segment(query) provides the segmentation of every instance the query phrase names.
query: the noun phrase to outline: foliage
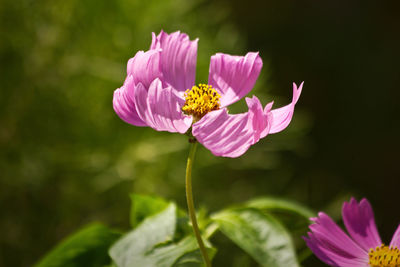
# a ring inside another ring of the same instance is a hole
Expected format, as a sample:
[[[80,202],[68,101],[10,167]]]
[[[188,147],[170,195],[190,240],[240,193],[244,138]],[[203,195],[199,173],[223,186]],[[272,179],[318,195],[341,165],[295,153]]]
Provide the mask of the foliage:
[[[56,247],[35,266],[38,267],[55,267],[62,266],[66,267],[81,266],[102,266],[110,263],[110,259],[107,254],[108,247],[119,238],[120,233],[111,230],[100,224],[92,224],[85,227],[65,240]]]
[[[254,258],[260,265],[265,266],[277,267],[282,266],[298,266],[295,255],[294,249],[289,235],[282,225],[269,215],[263,214],[259,211],[251,209],[244,209],[240,210],[232,210],[224,211],[214,216],[214,220],[216,220],[220,226],[222,232],[230,238],[234,242]]]
[[[131,196],[132,202],[131,214],[132,230],[124,234],[114,243],[118,236],[103,226],[95,225],[87,227],[65,240],[46,256],[37,266],[41,267],[52,266],[97,266],[101,264],[112,264],[107,261],[106,248],[110,249],[109,253],[114,265],[122,267],[144,266],[151,267],[188,267],[203,266],[202,260],[196,240],[189,227],[185,212],[177,208],[175,204],[160,198],[135,194]],[[212,258],[218,250],[211,245],[212,237],[219,230],[262,266],[284,267],[289,266],[298,266],[295,248],[293,244],[290,232],[279,222],[279,218],[269,213],[270,210],[279,209],[293,214],[293,206],[302,211],[307,211],[304,215],[301,211],[297,214],[308,216],[308,209],[299,204],[280,199],[266,198],[249,201],[240,207],[227,208],[213,214],[209,217],[203,214],[203,236],[206,240],[206,245]],[[97,259],[91,262],[87,259]]]

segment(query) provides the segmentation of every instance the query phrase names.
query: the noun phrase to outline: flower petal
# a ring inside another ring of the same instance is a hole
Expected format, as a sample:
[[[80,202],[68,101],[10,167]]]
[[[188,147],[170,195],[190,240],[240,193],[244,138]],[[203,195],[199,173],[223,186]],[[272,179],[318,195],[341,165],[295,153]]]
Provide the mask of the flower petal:
[[[273,116],[271,110],[273,103],[274,102],[269,102],[265,107],[263,111],[264,115],[264,116],[268,116],[269,120],[269,122],[268,127],[267,127],[261,132],[260,137],[261,138],[263,138],[270,133],[271,126],[273,125]]]
[[[137,126],[146,126],[146,125],[139,116],[136,111],[136,106],[134,101],[135,87],[133,80],[133,78],[130,74],[126,79],[122,87],[114,91],[113,102],[113,107],[118,116],[123,120],[128,123]]]
[[[273,118],[273,124],[272,124],[270,132],[271,134],[279,132],[283,130],[288,126],[291,121],[294,111],[295,104],[296,104],[300,96],[304,82],[303,81],[298,89],[297,86],[294,82],[293,85],[293,93],[292,102],[289,104],[283,107],[276,109],[272,110]]]
[[[322,247],[326,250],[339,257],[349,259],[359,260],[368,262],[368,254],[367,250],[364,250],[346,234],[344,232],[329,216],[324,213],[320,212],[318,217],[313,219],[315,223],[309,226],[312,234],[319,243],[314,242],[314,246]]]
[[[342,210],[342,214],[344,223],[348,232],[353,239],[358,243],[360,247],[367,251],[371,248],[374,248],[381,245],[382,243],[376,227],[373,211],[369,202],[364,198],[359,203],[353,198],[351,198],[350,202],[344,202]]]
[[[400,249],[400,225],[399,225],[395,233],[392,238],[390,245],[390,247],[396,247]]]
[[[152,34],[152,43],[150,49],[162,49],[161,56],[161,68],[163,75],[163,82],[165,82],[178,91],[184,91],[191,88],[195,82],[197,54],[197,47],[198,39],[191,41],[187,35],[178,31],[170,34],[161,31],[159,35]]]
[[[366,259],[356,258],[332,250],[322,243],[323,242],[314,236],[313,233],[308,233],[308,237],[303,237],[307,245],[318,258],[322,261],[331,266],[338,267],[364,267],[368,266]]]
[[[246,101],[249,108],[248,112],[240,114],[230,115],[227,113],[227,109],[223,109],[211,112],[207,114],[199,121],[192,125],[192,132],[193,136],[216,156],[233,157],[238,157],[245,153],[251,145],[259,141],[261,135],[265,129],[269,129],[270,125],[270,114],[264,115],[260,101],[255,96],[251,99],[247,97]]]
[[[162,79],[163,75],[161,71],[160,62],[160,55],[161,49],[156,49],[154,50],[150,50],[145,52],[141,51],[138,51],[135,56],[128,61],[127,68],[127,74],[132,76],[135,85],[141,83],[146,88],[148,88],[154,79],[158,78]]]
[[[266,137],[268,135],[272,122],[272,115],[270,112],[272,106],[272,102],[267,104],[263,111],[262,105],[259,99],[255,95],[251,98],[247,98],[245,99],[249,109],[248,115],[248,119],[252,126],[254,137],[253,144],[259,141],[259,139]]]
[[[135,99],[136,109],[139,116],[148,126],[158,131],[164,131],[184,133],[189,129],[192,122],[192,118],[188,116],[183,115],[181,108],[184,102],[171,87],[163,88],[162,83],[159,79],[155,79],[151,84],[148,91],[140,83],[136,90]]]
[[[211,57],[209,72],[209,78],[208,83],[211,84],[214,88],[218,89],[221,94],[221,106],[225,107],[237,101],[246,95],[253,87],[260,73],[263,63],[258,53],[251,52],[246,54],[246,56],[235,56],[219,53]]]

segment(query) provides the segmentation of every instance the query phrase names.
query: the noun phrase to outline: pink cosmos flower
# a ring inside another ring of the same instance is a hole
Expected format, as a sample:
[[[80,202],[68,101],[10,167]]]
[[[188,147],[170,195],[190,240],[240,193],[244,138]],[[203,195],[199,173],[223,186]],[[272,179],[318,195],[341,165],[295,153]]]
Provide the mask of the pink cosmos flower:
[[[195,79],[198,39],[191,41],[186,34],[178,32],[170,34],[161,31],[159,35],[152,34],[152,42],[149,50],[145,52],[140,51],[127,62],[127,76],[122,87],[114,91],[113,106],[115,111],[121,119],[130,124],[137,126],[147,126],[159,131],[187,133],[191,127],[191,134],[216,156],[233,157],[238,157],[247,151],[249,147],[269,134],[280,132],[288,126],[293,115],[295,105],[300,96],[303,84],[298,87],[293,83],[293,95],[292,102],[286,106],[272,110],[272,102],[263,107],[257,97],[247,98],[248,112],[234,115],[228,114],[228,106],[246,96],[253,87],[258,77],[262,67],[262,61],[258,53],[251,52],[244,56],[236,56],[220,53],[211,56],[208,84],[195,85]]]
[[[381,267],[400,267],[400,224],[393,236],[389,246],[383,245],[376,227],[373,211],[370,204],[367,199],[362,199],[359,203],[352,197],[349,203],[344,202],[342,210],[343,221],[349,235],[346,234],[329,216],[322,212],[319,213],[317,218],[310,218],[315,223],[309,226],[311,232],[308,233],[308,237],[303,237],[309,247],[318,258],[330,266],[345,267],[364,267],[368,266]]]

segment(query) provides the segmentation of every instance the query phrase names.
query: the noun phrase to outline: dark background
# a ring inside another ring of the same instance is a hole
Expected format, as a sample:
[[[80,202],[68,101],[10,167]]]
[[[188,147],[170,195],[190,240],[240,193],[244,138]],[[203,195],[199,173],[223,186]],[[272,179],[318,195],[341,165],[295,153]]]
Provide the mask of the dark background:
[[[323,210],[339,221],[342,202],[352,196],[359,198],[366,197],[371,201],[382,238],[388,243],[400,220],[398,193],[400,188],[398,154],[400,148],[398,120],[400,41],[400,5],[398,1],[297,1],[291,0],[269,1],[206,1],[134,1],[126,0],[108,1],[86,0],[51,1],[1,0],[0,5],[0,236],[0,266],[30,266],[64,237],[88,222],[101,221],[115,228],[128,229],[129,193],[133,192],[159,195],[176,201],[181,207],[185,207],[183,175],[188,148],[186,137],[127,125],[117,117],[112,108],[112,93],[123,82],[127,60],[139,50],[148,50],[152,32],[180,30],[189,34],[192,39],[199,37],[197,82],[206,82],[210,55],[219,52],[244,55],[247,51],[259,51],[265,65],[253,92],[265,103],[274,99],[276,108],[291,101],[291,82],[306,82],[291,125],[283,132],[263,139],[243,156],[237,159],[217,158],[202,147],[195,162],[194,179],[195,202],[212,212],[231,204],[266,195],[285,197],[307,205],[316,211]],[[215,261],[217,266],[254,266],[253,262],[221,236],[216,236],[215,242],[220,248]],[[324,266],[312,256],[303,262],[304,266]],[[238,103],[231,110],[239,112],[244,111],[244,103]]]

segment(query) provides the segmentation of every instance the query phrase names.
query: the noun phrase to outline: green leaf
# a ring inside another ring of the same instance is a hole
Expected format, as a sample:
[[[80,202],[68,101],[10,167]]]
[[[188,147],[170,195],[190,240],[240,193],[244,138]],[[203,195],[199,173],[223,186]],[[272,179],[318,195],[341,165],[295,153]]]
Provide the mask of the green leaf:
[[[204,263],[202,255],[199,249],[197,249],[197,242],[194,237],[191,237],[191,242],[196,242],[196,250],[189,252],[185,254],[177,260],[173,266],[174,267],[197,267],[204,266]],[[207,243],[206,244],[205,243],[206,247],[210,259],[212,259],[216,253],[216,249],[212,247]]]
[[[130,195],[132,203],[131,208],[130,218],[131,226],[134,228],[147,217],[151,216],[163,210],[167,207],[169,203],[165,200],[159,197],[134,194]]]
[[[292,241],[287,231],[275,218],[268,214],[264,214],[258,210],[252,209],[232,209],[220,212],[212,217],[219,225],[222,232],[235,243],[249,254],[262,266],[275,267],[294,267],[298,266]]]
[[[141,262],[137,266],[146,266],[153,267],[151,266],[162,267],[168,267],[172,266],[176,267],[191,266],[203,266],[203,263],[196,239],[192,236],[187,236],[179,242],[175,244],[171,244],[155,249],[147,255],[145,260],[137,262]],[[214,255],[216,250],[212,248],[208,247],[208,252],[211,260]]]
[[[107,250],[111,245],[120,235],[119,233],[115,232],[100,224],[93,224],[86,226],[78,232],[68,237],[47,254],[40,262],[35,265],[37,267],[43,267],[72,266],[70,267],[79,266],[103,266],[110,263],[110,259],[107,254]]]
[[[265,211],[284,211],[296,214],[304,218],[308,221],[310,217],[314,217],[316,216],[315,212],[314,212],[305,206],[295,202],[284,199],[268,197],[264,197],[248,201],[245,205],[247,207],[259,209]]]
[[[174,267],[195,267],[202,266],[203,264],[203,259],[200,250],[195,250],[184,255],[177,260],[173,266]]]
[[[176,243],[172,242],[176,231],[177,219],[177,210],[175,204],[171,203],[162,211],[145,219],[133,230],[124,236],[111,248],[109,253],[116,264],[120,267],[144,266],[149,267],[155,266],[160,267],[165,267],[202,266],[202,261],[199,261],[196,252],[198,248],[197,242],[193,236],[187,236]],[[210,248],[211,255],[215,255],[215,250]]]
[[[147,217],[149,217],[162,211],[171,203],[164,199],[156,196],[152,196],[136,194],[130,195],[132,203],[131,208],[130,219],[132,228],[134,228],[139,224]],[[189,228],[186,212],[181,209],[177,208],[177,230],[181,237],[193,232],[190,226]]]
[[[110,255],[119,267],[132,266],[140,259],[144,258],[145,254],[152,250],[154,246],[158,245],[158,244],[167,242],[172,240],[175,232],[176,222],[176,208],[175,204],[171,203],[163,211],[145,219],[144,221],[133,230],[120,239],[110,250]],[[146,266],[144,265],[135,265],[138,266]]]

